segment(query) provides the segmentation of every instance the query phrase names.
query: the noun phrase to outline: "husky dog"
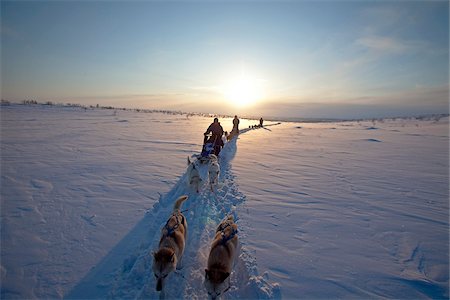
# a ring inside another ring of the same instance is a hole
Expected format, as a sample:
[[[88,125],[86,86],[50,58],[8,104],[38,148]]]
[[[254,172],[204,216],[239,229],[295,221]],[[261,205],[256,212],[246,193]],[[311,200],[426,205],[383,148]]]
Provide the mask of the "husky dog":
[[[238,245],[237,226],[234,222],[234,218],[230,215],[219,224],[214,239],[212,243],[207,265],[207,269],[205,269],[205,277],[204,284],[209,296],[214,299],[224,294],[231,286],[230,277],[234,261],[238,254]]]
[[[235,131],[231,131],[227,136],[227,141],[229,141],[233,139],[233,138],[236,134],[236,132]]]
[[[223,136],[222,137],[222,141],[224,145],[229,141],[229,135],[227,131],[225,131]]]
[[[208,170],[210,187],[212,192],[214,191],[213,188],[213,186],[218,184],[219,175],[220,171],[220,165],[219,165],[217,156],[213,154],[210,154],[209,157],[210,162],[209,163]]]
[[[182,203],[189,197],[185,195],[178,198],[175,203],[172,215],[171,215],[166,224],[161,231],[161,237],[158,251],[153,253],[153,264],[152,268],[157,281],[156,290],[161,292],[164,279],[179,266],[181,265],[181,261],[185,246],[187,231],[187,223],[183,214],[181,213],[180,208]]]
[[[188,156],[187,162],[188,164],[187,174],[188,178],[187,179],[188,185],[191,186],[195,187],[197,193],[199,193],[199,190],[200,184],[202,181],[198,170],[197,167],[193,161],[192,163]]]

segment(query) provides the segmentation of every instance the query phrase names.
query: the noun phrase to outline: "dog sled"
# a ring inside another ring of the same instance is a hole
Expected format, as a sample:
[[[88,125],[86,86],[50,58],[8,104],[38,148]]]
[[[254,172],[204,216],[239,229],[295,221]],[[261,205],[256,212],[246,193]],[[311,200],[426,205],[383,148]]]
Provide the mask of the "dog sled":
[[[216,144],[216,140],[212,138],[212,135],[209,135],[205,136],[204,141],[200,155],[196,155],[199,162],[203,164],[209,162],[210,158],[210,155],[213,154],[217,156],[220,151],[221,146]]]
[[[209,161],[209,156],[215,152],[215,148],[214,143],[210,142],[208,142],[203,145],[201,153],[198,159],[200,163],[205,163]]]

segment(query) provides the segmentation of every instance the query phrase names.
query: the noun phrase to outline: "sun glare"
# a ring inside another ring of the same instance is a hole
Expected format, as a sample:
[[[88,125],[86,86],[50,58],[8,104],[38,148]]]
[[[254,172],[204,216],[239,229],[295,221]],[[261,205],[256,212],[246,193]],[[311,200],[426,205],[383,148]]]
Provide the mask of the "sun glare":
[[[248,106],[254,104],[260,100],[263,96],[261,80],[255,78],[245,74],[241,74],[240,76],[233,80],[231,80],[224,86],[223,91],[225,98],[229,101],[235,106],[240,107]]]

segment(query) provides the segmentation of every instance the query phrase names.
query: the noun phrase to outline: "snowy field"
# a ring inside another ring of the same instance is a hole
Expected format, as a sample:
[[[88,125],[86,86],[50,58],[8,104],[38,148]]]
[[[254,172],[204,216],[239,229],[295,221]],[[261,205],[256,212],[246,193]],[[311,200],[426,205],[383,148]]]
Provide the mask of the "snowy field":
[[[445,299],[449,297],[449,118],[411,119],[331,123],[266,123],[272,126],[249,130],[247,126],[257,121],[241,120],[241,136],[225,145],[220,158],[221,171],[219,188],[214,194],[204,185],[198,195],[185,182],[187,157],[199,153],[205,129],[213,120],[208,117],[64,107],[11,105],[1,107],[1,299],[91,298],[136,299],[158,298],[151,268],[151,251],[156,249],[162,228],[171,212],[174,200],[183,193],[190,196],[183,206],[189,227],[184,268],[168,276],[166,298],[205,299],[207,295],[203,287],[204,270],[215,227],[226,214],[233,214],[238,223],[241,252],[231,276],[232,287],[224,297],[228,299],[285,298],[355,298]],[[230,131],[232,121],[220,118],[224,129]],[[207,183],[206,166],[200,166],[201,175]]]

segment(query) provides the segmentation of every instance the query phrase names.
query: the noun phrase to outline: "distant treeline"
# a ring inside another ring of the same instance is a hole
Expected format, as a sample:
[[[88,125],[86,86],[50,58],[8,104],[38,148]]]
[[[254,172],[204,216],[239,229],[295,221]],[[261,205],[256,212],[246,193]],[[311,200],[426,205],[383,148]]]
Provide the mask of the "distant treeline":
[[[121,108],[110,106],[101,106],[98,104],[94,106],[92,105],[84,105],[72,103],[54,103],[51,101],[39,102],[35,100],[23,100],[19,103],[13,103],[17,105],[43,105],[48,106],[67,107],[80,108],[85,110],[92,109],[102,109],[120,111],[132,111],[146,113],[160,113],[172,115],[184,115],[188,118],[191,116],[211,117],[228,118],[232,118],[232,116],[208,113],[190,112],[155,109],[127,108]],[[2,106],[8,106],[12,104],[10,101],[3,99],[2,98],[1,103]]]
[[[176,111],[169,110],[151,109],[129,108],[119,108],[111,106],[90,105],[88,106],[79,104],[69,103],[61,104],[63,103],[54,103],[50,101],[43,102],[41,103],[35,100],[23,100],[19,103],[14,103],[21,105],[40,105],[64,107],[69,107],[80,108],[85,110],[92,109],[100,109],[130,111],[146,113],[160,113],[172,115],[184,115],[188,118],[191,116],[227,118],[233,118],[229,115],[212,114],[210,113],[188,112]],[[382,123],[386,120],[408,119],[427,120],[431,120],[438,121],[443,118],[449,117],[449,113],[445,114],[436,114],[418,115],[406,117],[407,116],[392,117],[376,118],[354,119],[330,119],[286,118],[268,117],[263,119],[267,121],[280,122],[310,123],[337,122],[356,122],[371,121],[374,123],[378,122]],[[7,106],[12,104],[9,100],[1,99],[1,106]],[[243,119],[255,120],[259,120],[259,117],[248,117],[242,116]]]

